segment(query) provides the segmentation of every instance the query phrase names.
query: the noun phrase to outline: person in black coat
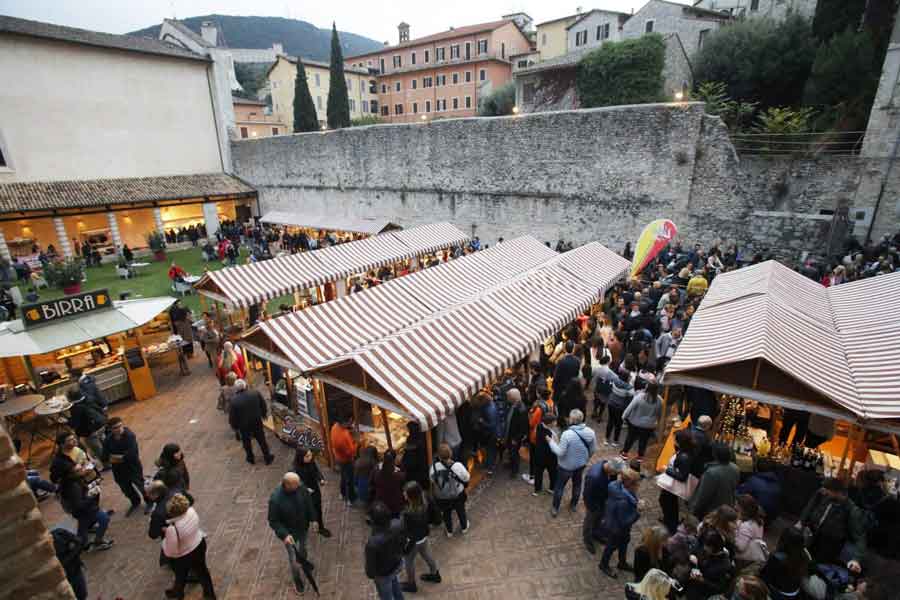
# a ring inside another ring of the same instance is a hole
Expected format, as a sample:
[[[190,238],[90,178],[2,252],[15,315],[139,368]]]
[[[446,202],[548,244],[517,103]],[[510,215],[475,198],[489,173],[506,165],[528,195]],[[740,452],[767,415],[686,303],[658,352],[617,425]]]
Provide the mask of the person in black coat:
[[[552,412],[547,412],[542,415],[542,422],[537,425],[536,432],[536,442],[533,447],[534,487],[533,496],[537,496],[543,489],[543,472],[547,471],[549,478],[549,491],[555,489],[558,470],[558,458],[551,450],[546,439],[552,435],[551,425],[556,421],[556,415]]]
[[[416,481],[424,489],[428,489],[429,483],[428,473],[430,466],[427,460],[426,441],[419,424],[414,421],[407,422],[408,433],[407,442],[400,463],[400,468],[405,474],[405,482]]]
[[[83,564],[81,557],[83,546],[78,537],[66,529],[59,527],[51,531],[56,556],[63,568],[67,579],[77,600],[86,600],[88,596],[87,586],[83,570]]]
[[[131,501],[131,506],[126,513],[126,517],[132,515],[140,506],[142,498],[146,503],[145,513],[149,513],[153,505],[144,493],[143,469],[140,459],[138,444],[134,433],[125,426],[121,418],[113,417],[108,423],[109,435],[104,439],[102,460],[107,464],[111,465],[114,479],[123,493]]]
[[[175,443],[168,443],[164,447],[156,463],[158,470],[153,479],[164,482],[169,489],[175,492],[187,492],[190,488],[190,478],[188,469],[184,460],[184,455],[179,445]]]
[[[675,443],[676,453],[673,459],[664,472],[677,482],[686,484],[691,476],[691,468],[694,462],[693,447],[694,437],[688,429],[682,429],[675,434]],[[659,498],[659,504],[662,511],[662,520],[671,536],[676,533],[679,522],[679,497],[665,489],[660,489]]]
[[[373,505],[371,511],[372,531],[365,545],[365,572],[367,577],[373,580],[377,591],[380,598],[402,598],[401,586],[397,575],[403,560],[405,547],[408,539],[400,520],[391,518],[392,513],[385,504],[377,500]]]
[[[262,422],[268,415],[268,408],[264,399],[258,391],[252,389],[248,389],[246,381],[239,379],[235,384],[237,393],[231,402],[230,413],[230,422],[233,428],[239,430],[246,455],[247,463],[256,464],[250,440],[255,438],[261,449],[266,465],[271,464],[274,459],[266,440]]]
[[[106,425],[106,416],[100,406],[87,398],[78,390],[71,389],[67,393],[67,399],[71,404],[69,424],[83,443],[89,450],[93,458],[101,469],[103,468],[102,454],[103,452],[101,439]]]
[[[321,485],[326,482],[316,462],[312,451],[303,446],[298,446],[295,454],[293,470],[300,478],[301,482],[307,489],[310,495],[318,524],[318,533],[326,538],[331,537],[331,533],[324,525],[322,502]]]
[[[528,409],[522,399],[522,393],[517,387],[507,391],[507,398],[510,404],[507,414],[506,433],[506,441],[510,458],[510,477],[514,479],[519,476],[520,454],[520,448],[528,442],[529,426],[529,420]]]
[[[71,456],[78,456],[76,450],[78,443],[76,436],[65,431],[57,437],[58,450],[52,461],[50,471],[51,481],[57,485],[61,504],[64,510],[75,518],[78,524],[77,535],[83,547],[88,548],[88,533],[91,527],[97,526],[94,543],[90,546],[97,550],[105,550],[110,548],[113,542],[104,538],[109,522],[110,515],[99,507],[99,484],[90,485],[90,479],[97,479],[96,470],[89,470],[74,460]]]

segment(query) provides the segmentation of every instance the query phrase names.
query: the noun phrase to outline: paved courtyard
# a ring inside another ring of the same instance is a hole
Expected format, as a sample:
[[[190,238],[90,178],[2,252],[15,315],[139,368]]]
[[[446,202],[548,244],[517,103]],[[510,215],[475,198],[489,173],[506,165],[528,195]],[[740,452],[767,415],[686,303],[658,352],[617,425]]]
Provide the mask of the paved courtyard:
[[[110,413],[122,417],[138,437],[145,472],[152,473],[153,463],[164,444],[173,441],[182,445],[191,474],[191,489],[204,530],[208,533],[208,561],[219,598],[234,600],[256,598],[293,598],[293,590],[284,549],[266,524],[267,498],[291,463],[292,450],[269,435],[276,460],[272,466],[246,464],[240,444],[234,440],[223,415],[215,409],[217,384],[201,355],[192,360],[192,375],[182,378],[174,373],[166,373],[158,396],[142,403],[130,402],[112,407]],[[473,491],[469,506],[472,527],[467,536],[447,539],[438,528],[431,532],[444,583],[434,585],[420,582],[417,597],[467,599],[546,598],[623,598],[622,584],[600,576],[596,559],[582,548],[580,530],[583,506],[575,516],[564,509],[556,520],[549,516],[550,496],[532,497],[529,486],[500,472]],[[128,503],[109,476],[104,482],[103,507],[116,509],[108,534],[116,543],[110,551],[85,554],[91,599],[161,599],[173,576],[157,566],[160,545],[147,537],[147,519],[141,512],[125,519]],[[374,589],[363,570],[363,545],[368,532],[361,509],[347,509],[338,498],[337,476],[326,471],[328,481],[323,491],[326,524],[334,534],[329,540],[312,533],[309,546],[323,598],[350,599],[375,598]],[[655,523],[659,515],[652,483],[644,482],[648,506],[640,524]],[[52,498],[40,505],[50,526],[68,519]],[[188,598],[202,597],[199,586],[188,586]]]

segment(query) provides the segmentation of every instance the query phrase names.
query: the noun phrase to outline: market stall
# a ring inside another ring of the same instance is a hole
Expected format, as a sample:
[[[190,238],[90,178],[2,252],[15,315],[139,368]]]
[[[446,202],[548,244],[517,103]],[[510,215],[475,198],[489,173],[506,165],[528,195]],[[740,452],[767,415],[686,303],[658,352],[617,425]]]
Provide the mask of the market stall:
[[[716,434],[733,445],[744,468],[752,470],[755,459],[770,458],[786,469],[794,469],[795,481],[817,480],[826,475],[852,476],[869,458],[871,450],[885,449],[897,455],[900,428],[900,346],[895,342],[900,332],[900,274],[892,274],[826,288],[773,261],[717,276],[662,378],[667,391],[678,384],[715,392],[724,410]],[[786,443],[780,443],[783,411],[807,412],[817,429],[812,447],[797,448],[792,442],[794,434],[787,431]],[[743,416],[753,404],[768,406],[771,416],[768,428],[761,430]],[[665,464],[665,450],[656,465]]]
[[[287,211],[271,211],[260,217],[259,222],[263,224],[278,225],[286,228],[292,233],[303,231],[309,235],[318,237],[319,233],[334,233],[342,242],[402,229],[399,225],[383,219],[342,217],[331,215],[312,215]]]

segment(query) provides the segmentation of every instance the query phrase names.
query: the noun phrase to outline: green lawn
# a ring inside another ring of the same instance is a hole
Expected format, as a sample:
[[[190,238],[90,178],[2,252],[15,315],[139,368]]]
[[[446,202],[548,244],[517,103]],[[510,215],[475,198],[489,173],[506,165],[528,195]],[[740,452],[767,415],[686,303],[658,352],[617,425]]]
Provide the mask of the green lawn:
[[[118,299],[120,293],[127,291],[131,293],[129,299],[159,296],[175,296],[168,278],[168,271],[172,260],[192,275],[202,275],[205,269],[214,270],[223,268],[222,262],[217,261],[203,263],[200,247],[167,252],[168,259],[163,262],[153,262],[151,257],[135,258],[139,262],[150,262],[150,265],[139,270],[139,276],[125,280],[116,276],[116,263],[110,263],[86,269],[87,281],[82,284],[82,290],[108,289],[113,299]],[[58,288],[39,289],[40,300],[46,300],[64,296],[62,290]],[[184,297],[183,304],[195,311],[195,315],[199,316],[200,305],[199,296],[193,294]],[[241,253],[242,260],[246,255],[246,250],[242,248]]]

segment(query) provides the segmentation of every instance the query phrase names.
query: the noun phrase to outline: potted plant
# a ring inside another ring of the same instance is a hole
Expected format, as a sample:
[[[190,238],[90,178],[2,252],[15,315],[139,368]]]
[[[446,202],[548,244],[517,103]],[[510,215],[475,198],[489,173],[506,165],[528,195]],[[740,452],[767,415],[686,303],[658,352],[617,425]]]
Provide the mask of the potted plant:
[[[62,288],[65,294],[69,295],[81,292],[81,284],[84,278],[84,269],[83,262],[77,258],[70,258],[65,260],[48,263],[44,270],[44,276],[48,283],[53,286]]]
[[[154,259],[156,261],[161,262],[166,260],[165,245],[165,240],[161,233],[154,231],[147,234],[146,238],[149,246],[153,253]]]

